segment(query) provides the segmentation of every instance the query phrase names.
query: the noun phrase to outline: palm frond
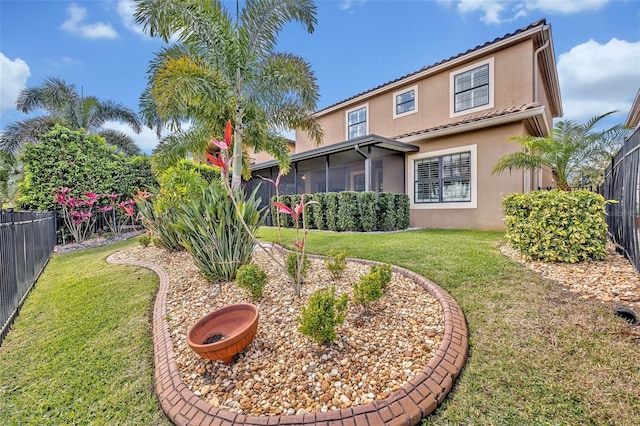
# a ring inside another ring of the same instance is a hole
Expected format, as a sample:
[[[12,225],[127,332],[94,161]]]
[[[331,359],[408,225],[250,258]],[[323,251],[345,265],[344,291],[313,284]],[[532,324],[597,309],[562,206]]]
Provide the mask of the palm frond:
[[[190,156],[197,158],[204,158],[204,154],[208,145],[209,140],[212,135],[209,129],[206,129],[200,126],[196,126],[188,131],[175,133],[163,138],[155,148],[151,159],[154,172],[159,175],[167,169],[175,165],[181,160]]]
[[[47,116],[43,117],[37,117],[9,124],[0,136],[0,150],[15,156],[25,144],[35,144],[39,143],[39,139],[43,134],[47,133],[57,124],[64,124],[59,119],[52,117]]]
[[[544,159],[537,155],[521,152],[515,152],[501,157],[492,170],[492,174],[500,173],[508,169],[510,170],[532,170],[538,167],[545,166],[553,166],[547,163]]]
[[[39,86],[31,88],[26,88],[21,91],[16,101],[16,108],[24,113],[28,113],[38,109],[43,109],[49,111],[52,115],[64,117],[68,115],[70,106],[75,105],[80,98],[74,85],[57,78],[48,78]]]
[[[132,137],[114,129],[104,128],[97,133],[101,136],[106,140],[107,144],[114,146],[121,152],[128,156],[138,155],[141,154],[141,150],[137,145]]]

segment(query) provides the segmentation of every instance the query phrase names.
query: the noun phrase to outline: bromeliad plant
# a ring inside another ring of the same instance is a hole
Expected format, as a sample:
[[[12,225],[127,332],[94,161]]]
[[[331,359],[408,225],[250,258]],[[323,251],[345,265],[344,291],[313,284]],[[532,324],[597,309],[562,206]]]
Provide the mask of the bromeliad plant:
[[[317,202],[313,201],[304,202],[304,197],[302,197],[300,202],[293,209],[285,204],[278,202],[271,203],[276,207],[278,212],[289,215],[293,218],[296,229],[296,239],[294,243],[295,262],[294,273],[290,273],[286,265],[275,257],[261,242],[254,237],[254,241],[272,258],[293,281],[293,287],[297,296],[301,296],[301,287],[304,276],[304,267],[306,258],[305,249],[307,233],[305,215],[305,210],[308,205]],[[206,153],[206,156],[212,165],[220,170],[221,179],[222,183],[238,214],[243,227],[252,235],[255,235],[244,220],[234,191],[231,187],[229,180],[229,166],[233,161],[235,156],[229,157],[229,152],[231,148],[233,131],[230,119],[227,123],[224,136],[224,141],[220,141],[212,137],[210,142],[219,148],[220,152],[216,154]],[[275,182],[268,179],[264,179],[271,181],[276,187],[276,192],[280,180],[281,170]],[[302,229],[300,226],[300,219],[302,219]]]
[[[90,235],[94,227],[96,218],[91,211],[97,199],[97,194],[90,192],[85,193],[82,198],[77,198],[70,196],[72,188],[61,188],[55,192],[55,200],[62,208],[62,214],[65,225],[72,235],[76,243],[81,243]]]

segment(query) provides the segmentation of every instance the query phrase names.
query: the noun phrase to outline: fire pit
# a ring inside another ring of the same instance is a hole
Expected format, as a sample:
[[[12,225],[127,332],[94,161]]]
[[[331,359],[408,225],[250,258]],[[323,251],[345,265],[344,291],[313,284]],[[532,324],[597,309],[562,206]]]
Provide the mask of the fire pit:
[[[242,303],[227,306],[208,314],[197,322],[187,333],[187,341],[191,348],[202,358],[222,361],[228,364],[232,362],[235,355],[243,350],[251,343],[257,331],[259,314],[256,306],[252,304]]]

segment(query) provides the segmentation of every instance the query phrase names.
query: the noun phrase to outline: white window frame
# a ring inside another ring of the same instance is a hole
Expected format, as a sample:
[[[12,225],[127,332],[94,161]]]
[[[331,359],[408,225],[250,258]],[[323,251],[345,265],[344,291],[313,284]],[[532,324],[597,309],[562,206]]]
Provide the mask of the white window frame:
[[[350,172],[350,191],[356,191],[355,187],[356,179],[359,176],[365,176],[365,171],[357,171],[355,172]],[[366,181],[365,183],[365,189],[366,187]],[[365,190],[364,188],[363,191]]]
[[[495,89],[494,80],[495,62],[493,57],[488,59],[451,72],[449,73],[450,89],[450,117],[454,117],[471,114],[480,111],[492,108],[494,108],[494,95]],[[455,110],[455,77],[460,74],[483,66],[488,64],[489,70],[488,94],[489,100],[488,104],[487,104],[457,112]]]
[[[407,156],[407,163],[406,167],[407,173],[407,184],[408,194],[410,198],[410,208],[418,210],[457,209],[477,209],[478,188],[477,167],[477,144],[462,146],[453,148],[435,151],[423,152]],[[415,203],[414,193],[415,187],[414,183],[415,173],[414,162],[420,160],[428,158],[439,157],[455,154],[463,153],[470,152],[471,169],[470,172],[470,180],[471,194],[470,201],[460,202],[428,203]]]
[[[366,126],[366,130],[363,136],[369,134],[369,103],[365,103],[358,106],[345,111],[345,140],[350,140],[349,133],[349,113],[365,108]]]
[[[399,91],[394,92],[392,98],[392,110],[394,119],[405,116],[413,114],[418,112],[418,107],[419,103],[418,102],[419,97],[418,84],[413,86],[409,87]],[[397,96],[404,94],[411,91],[414,90],[414,109],[397,115]]]

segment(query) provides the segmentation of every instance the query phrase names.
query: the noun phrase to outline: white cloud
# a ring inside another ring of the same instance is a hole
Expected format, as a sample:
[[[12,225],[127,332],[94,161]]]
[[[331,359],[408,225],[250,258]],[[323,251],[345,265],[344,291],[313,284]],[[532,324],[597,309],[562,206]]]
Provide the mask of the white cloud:
[[[117,130],[129,136],[133,139],[140,150],[150,155],[151,153],[158,143],[158,141],[155,130],[150,129],[144,125],[142,128],[142,132],[138,134],[133,131],[128,125],[117,121],[109,121],[104,123],[102,127]]]
[[[30,68],[24,60],[17,58],[13,61],[0,52],[0,113],[5,110],[12,109],[15,107],[15,102],[21,90],[25,88],[27,80],[30,75]]]
[[[135,33],[141,35],[146,35],[143,29],[143,26],[137,24],[134,17],[135,7],[135,3],[131,0],[118,0],[117,11],[119,16],[120,16],[122,23],[126,28]]]
[[[564,119],[579,121],[614,110],[620,110],[622,115],[628,112],[635,95],[640,87],[640,41],[630,42],[614,38],[604,45],[592,40],[574,47],[568,52],[559,55],[557,65],[563,103]]]
[[[105,38],[113,39],[118,37],[117,32],[112,27],[110,23],[105,24],[105,23],[98,22],[90,24],[83,22],[87,16],[87,12],[86,8],[79,6],[75,3],[71,3],[67,10],[70,17],[61,25],[61,28],[71,34],[90,39]]]
[[[501,1],[489,1],[467,0],[459,0],[457,7],[458,11],[462,13],[467,13],[476,11],[480,11],[485,15],[480,19],[487,24],[498,24],[502,22],[500,15],[505,9]]]
[[[360,6],[364,5],[365,2],[366,4],[366,0],[342,0],[339,5],[340,10],[352,11],[354,10],[356,6],[360,5]]]
[[[554,13],[568,14],[586,11],[598,10],[606,5],[611,0],[528,0],[524,2],[526,9],[531,10],[539,10],[543,12]]]
[[[518,18],[525,17],[531,12],[539,11],[545,13],[552,13],[567,14],[598,10],[599,10],[612,0],[520,0],[516,1],[512,0],[437,0],[441,4],[448,5],[452,3],[457,3],[457,9],[462,14],[478,12],[482,14],[480,20],[489,25],[512,21]]]

